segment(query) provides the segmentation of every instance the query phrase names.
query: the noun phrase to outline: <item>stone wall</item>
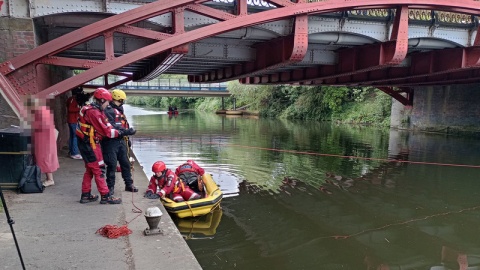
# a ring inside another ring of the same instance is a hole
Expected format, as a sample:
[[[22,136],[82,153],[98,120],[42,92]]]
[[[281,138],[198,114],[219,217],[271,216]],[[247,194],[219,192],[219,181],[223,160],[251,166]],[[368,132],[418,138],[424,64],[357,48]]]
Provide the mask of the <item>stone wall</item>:
[[[465,134],[480,135],[480,105],[480,85],[476,84],[470,84],[468,85],[434,86],[414,88],[414,96],[412,108],[403,106],[395,101],[392,110],[391,127],[452,134]]]
[[[3,62],[9,59],[22,54],[36,47],[34,28],[33,21],[30,19],[18,19],[14,18],[0,17],[0,62]]]
[[[22,54],[34,48],[38,45],[44,42],[39,35],[36,35],[34,23],[31,19],[22,19],[2,17],[0,20],[0,62],[3,62],[14,57]],[[58,145],[59,149],[68,145],[69,130],[66,121],[66,113],[65,102],[70,93],[66,93],[56,97],[48,102],[54,114],[55,125],[59,133]],[[44,89],[73,75],[68,68],[49,66],[38,65],[36,69],[37,78],[42,78],[37,81],[39,89]],[[0,129],[9,127],[12,125],[20,125],[20,121],[5,99],[0,94]]]
[[[29,50],[33,49],[36,45],[33,21],[30,19],[18,19],[14,18],[0,17],[0,62],[3,62],[14,57],[22,54]],[[2,95],[0,95],[0,129],[7,128],[13,125],[20,126],[20,120]]]

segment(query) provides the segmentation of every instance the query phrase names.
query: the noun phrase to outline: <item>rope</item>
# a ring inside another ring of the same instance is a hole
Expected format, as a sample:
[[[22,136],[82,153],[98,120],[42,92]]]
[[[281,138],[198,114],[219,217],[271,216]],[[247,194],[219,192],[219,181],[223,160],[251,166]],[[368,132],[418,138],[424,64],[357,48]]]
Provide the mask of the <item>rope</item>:
[[[218,145],[230,147],[235,147],[268,151],[306,155],[316,156],[335,157],[349,159],[365,160],[374,161],[384,162],[401,163],[406,163],[423,165],[446,166],[456,167],[473,168],[480,168],[480,165],[456,164],[448,163],[428,162],[414,161],[395,159],[390,159],[374,158],[354,156],[346,155],[332,154],[311,152],[305,151],[289,150],[261,147],[244,145],[234,144],[225,144],[217,142],[206,142],[199,140],[195,140],[191,139],[191,142],[198,142],[202,144],[211,145]],[[180,140],[185,141],[181,138],[168,137],[160,136],[155,136],[149,135],[150,137],[155,138],[170,140]]]
[[[191,212],[192,216],[194,216],[194,214],[190,204],[189,205],[188,201],[185,201],[186,205],[187,205]]]
[[[337,240],[340,239],[346,239],[370,232],[375,231],[382,230],[393,226],[404,225],[418,221],[426,220],[429,219],[441,216],[451,215],[452,214],[461,213],[467,211],[473,211],[479,209],[480,209],[480,205],[476,206],[475,206],[458,210],[439,213],[422,217],[399,222],[395,223],[387,224],[386,225],[375,228],[362,230],[362,231],[348,235],[336,235],[317,238],[319,239],[332,238]]]
[[[132,197],[131,201],[134,208],[130,210],[134,213],[138,213],[135,217],[128,222],[124,223],[126,224],[121,226],[111,225],[106,225],[96,231],[96,234],[99,234],[110,239],[114,239],[118,238],[122,236],[126,236],[132,233],[132,231],[128,228],[128,224],[140,216],[143,211],[138,207],[135,205],[134,200],[134,192],[130,192],[132,193]],[[130,150],[128,146],[128,138],[126,137],[125,136],[125,140],[127,148],[127,158],[130,163]],[[132,181],[134,177],[133,175],[134,167],[133,163],[132,162],[130,166],[131,172]]]
[[[96,233],[108,238],[113,239],[114,239],[131,234],[132,232],[127,226],[128,223],[124,225],[119,227],[115,225],[107,225],[97,230]]]

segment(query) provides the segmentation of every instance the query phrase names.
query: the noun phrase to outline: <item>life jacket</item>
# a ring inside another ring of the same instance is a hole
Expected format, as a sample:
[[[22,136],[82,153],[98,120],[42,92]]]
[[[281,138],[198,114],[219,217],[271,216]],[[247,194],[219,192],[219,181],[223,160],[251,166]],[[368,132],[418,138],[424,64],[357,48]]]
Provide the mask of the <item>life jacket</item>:
[[[173,188],[172,193],[180,193],[184,191],[185,187],[183,181],[180,181],[177,176],[173,173],[174,177],[173,180],[169,180],[167,174],[165,173],[158,177],[155,174],[154,177],[157,182],[157,186],[161,187],[159,188],[163,190],[166,186],[168,190],[173,183]]]
[[[179,168],[178,173],[181,174],[187,172],[192,172],[196,173],[196,171],[193,167],[193,166],[188,163],[186,163],[182,165]]]
[[[96,149],[96,145],[101,138],[100,137],[92,125],[85,119],[85,115],[88,110],[97,108],[97,107],[90,104],[83,106],[80,110],[78,120],[78,126],[77,124],[76,134],[79,138],[83,139],[88,138],[91,145],[93,149]]]
[[[130,128],[126,117],[123,111],[123,107],[122,106],[118,106],[114,103],[111,102],[110,104],[112,108],[113,108],[115,113],[115,117],[114,122],[115,122],[115,126],[120,126],[126,129]]]
[[[128,121],[126,120],[126,116],[122,113],[119,110],[115,109],[115,125],[117,126],[119,125],[126,129],[130,128],[129,127]]]

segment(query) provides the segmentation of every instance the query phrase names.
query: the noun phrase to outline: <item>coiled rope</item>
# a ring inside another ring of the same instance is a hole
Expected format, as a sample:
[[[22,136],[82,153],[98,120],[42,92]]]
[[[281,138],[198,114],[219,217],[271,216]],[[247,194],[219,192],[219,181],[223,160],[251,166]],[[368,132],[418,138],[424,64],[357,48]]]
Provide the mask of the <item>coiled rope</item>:
[[[111,225],[106,225],[96,231],[96,234],[99,234],[110,239],[114,239],[118,238],[122,236],[126,236],[132,233],[132,231],[128,228],[128,224],[140,216],[143,211],[135,205],[134,200],[134,192],[131,192],[132,195],[131,200],[133,206],[132,211],[134,213],[138,213],[133,219],[121,226]],[[128,139],[129,138],[125,137],[125,142],[127,146],[127,158],[130,163],[130,147],[128,147]],[[134,170],[134,166],[132,162],[130,167],[132,175],[132,181],[134,178],[133,174]]]

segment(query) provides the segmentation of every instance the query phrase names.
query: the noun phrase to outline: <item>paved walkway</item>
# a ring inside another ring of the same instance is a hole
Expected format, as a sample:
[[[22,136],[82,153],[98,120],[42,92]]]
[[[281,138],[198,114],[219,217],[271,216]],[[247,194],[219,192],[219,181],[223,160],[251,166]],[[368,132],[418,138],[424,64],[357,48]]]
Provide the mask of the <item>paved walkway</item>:
[[[124,191],[123,180],[118,172],[115,196],[122,196],[123,203],[119,205],[102,205],[97,202],[80,205],[81,183],[85,165],[82,160],[68,159],[63,152],[59,158],[60,169],[54,173],[55,185],[47,188],[42,194],[20,194],[10,191],[4,191],[10,216],[16,222],[13,226],[25,264],[26,269],[185,269],[202,269],[167,213],[159,201],[142,198],[149,180],[138,163],[134,164],[136,169],[134,173],[135,184],[140,191],[134,194]],[[0,212],[0,269],[21,269],[21,265],[12,235],[4,212]],[[144,236],[143,232],[148,226],[142,212],[136,219],[137,213],[133,212],[134,204],[144,212],[149,206],[159,206],[164,215],[159,226],[163,231],[163,235]],[[123,225],[125,221],[129,221],[128,227],[133,231],[132,235],[115,239],[109,239],[94,233],[100,228],[106,225]],[[99,194],[94,183],[92,194]]]

